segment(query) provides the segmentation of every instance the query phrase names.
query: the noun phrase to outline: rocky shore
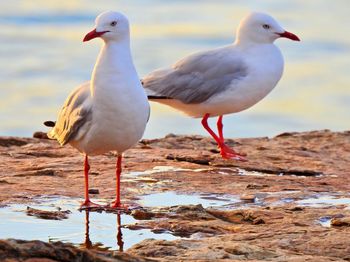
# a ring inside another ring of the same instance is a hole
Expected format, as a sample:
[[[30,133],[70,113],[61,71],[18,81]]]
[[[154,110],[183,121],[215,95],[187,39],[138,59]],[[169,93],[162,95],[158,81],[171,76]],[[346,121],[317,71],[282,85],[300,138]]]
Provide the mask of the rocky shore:
[[[122,252],[102,250],[58,242],[45,243],[40,241],[0,240],[0,261],[9,261],[219,261],[350,261],[350,131],[338,132],[323,130],[300,133],[284,133],[272,138],[266,137],[228,140],[229,145],[247,154],[248,162],[221,159],[214,142],[210,138],[198,136],[179,136],[171,134],[161,139],[143,140],[135,147],[126,153],[122,181],[122,198],[132,206],[141,206],[130,213],[138,222],[124,227],[131,229],[148,229],[155,233],[168,232],[178,238],[174,240],[145,239]],[[82,156],[69,146],[61,147],[54,141],[36,138],[0,137],[0,210],[14,204],[30,205],[47,196],[83,197]],[[91,196],[111,200],[114,196],[114,181],[115,155],[111,153],[91,158]],[[175,200],[162,199],[162,194],[170,192],[180,195],[199,196],[213,202],[222,201],[222,206],[207,206],[196,203],[179,205]],[[158,194],[163,206],[142,204],[142,196]],[[27,215],[40,215],[34,210],[28,210]],[[27,260],[31,258],[42,260]]]

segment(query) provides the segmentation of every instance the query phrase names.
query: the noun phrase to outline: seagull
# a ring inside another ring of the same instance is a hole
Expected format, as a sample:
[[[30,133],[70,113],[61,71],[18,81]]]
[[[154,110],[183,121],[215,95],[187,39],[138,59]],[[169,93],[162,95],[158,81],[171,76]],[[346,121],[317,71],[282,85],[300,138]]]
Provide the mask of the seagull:
[[[62,145],[69,144],[85,155],[84,167],[85,183],[85,201],[81,204],[81,208],[90,208],[98,205],[90,201],[88,189],[89,188],[88,177],[90,167],[89,165],[88,156],[101,154],[111,151],[117,151],[116,178],[116,199],[110,206],[117,209],[128,208],[120,202],[120,181],[122,158],[122,154],[140,140],[144,132],[149,116],[150,108],[146,94],[141,84],[136,70],[134,66],[130,49],[130,42],[129,23],[127,17],[118,12],[107,11],[99,15],[95,20],[96,28],[87,34],[82,41],[86,42],[98,37],[102,39],[104,43],[96,62],[92,75],[91,81],[83,84],[73,91],[66,100],[59,114],[56,122],[48,121],[43,124],[54,127],[48,133],[48,138],[55,139]]]
[[[142,83],[148,95],[150,101],[158,102],[177,109],[194,118],[202,118],[201,122],[203,126],[215,140],[220,150],[221,156],[225,159],[247,160],[244,156],[239,154],[225,144],[223,132],[223,115],[239,112],[251,107],[265,97],[276,85],[282,76],[284,64],[282,55],[278,47],[273,44],[275,40],[282,37],[297,41],[301,41],[296,35],[284,30],[273,17],[263,13],[253,12],[245,17],[241,22],[237,30],[237,37],[233,44],[211,50],[194,53],[180,60],[170,67],[157,70],[149,74],[142,79]],[[217,123],[218,135],[210,128],[207,121],[209,117],[215,117],[218,116]]]

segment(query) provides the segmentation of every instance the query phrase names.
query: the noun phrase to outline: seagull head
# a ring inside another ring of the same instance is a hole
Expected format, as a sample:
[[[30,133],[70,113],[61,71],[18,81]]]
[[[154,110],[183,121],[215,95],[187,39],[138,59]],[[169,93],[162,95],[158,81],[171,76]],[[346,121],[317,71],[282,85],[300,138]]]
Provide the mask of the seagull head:
[[[102,13],[96,18],[95,23],[96,27],[84,37],[83,41],[85,42],[95,38],[100,37],[105,41],[118,41],[124,38],[129,36],[129,23],[127,17],[118,12],[109,11]]]
[[[300,39],[294,34],[287,31],[282,28],[274,18],[269,15],[262,13],[254,12],[245,17],[240,23],[237,32],[237,38],[236,42],[265,43],[273,43],[277,39],[282,37],[290,39],[294,41],[300,41]]]

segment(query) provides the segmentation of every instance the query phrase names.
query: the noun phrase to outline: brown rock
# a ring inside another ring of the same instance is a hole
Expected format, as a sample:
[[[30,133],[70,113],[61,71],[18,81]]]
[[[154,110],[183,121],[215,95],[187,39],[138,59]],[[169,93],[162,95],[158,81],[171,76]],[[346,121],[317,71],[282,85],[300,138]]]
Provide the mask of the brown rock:
[[[245,195],[241,195],[240,198],[241,200],[250,202],[254,202],[255,198],[255,195],[249,194],[243,194]]]
[[[155,215],[155,214],[146,210],[144,210],[136,209],[131,212],[131,214],[135,219],[140,220],[147,220],[152,219]]]
[[[47,135],[47,133],[39,131],[38,131],[34,133],[33,136],[34,138],[43,139],[49,139]]]
[[[122,176],[122,201],[132,206],[141,204],[147,206],[152,203],[134,203],[147,194],[172,191],[187,195],[194,205],[168,207],[179,203],[175,198],[160,202],[164,207],[147,208],[135,217],[148,219],[138,221],[136,225],[124,225],[121,230],[126,227],[149,229],[155,232],[164,232],[186,237],[175,241],[153,240],[146,240],[127,250],[125,255],[147,256],[162,261],[216,261],[222,259],[234,261],[240,260],[301,261],[339,261],[350,260],[349,226],[346,218],[350,216],[349,205],[303,205],[297,202],[304,199],[331,198],[349,198],[350,186],[350,131],[342,132],[318,131],[286,134],[272,138],[227,139],[227,144],[248,155],[248,162],[240,162],[232,160],[223,160],[217,152],[215,144],[211,138],[198,136],[184,136],[170,135],[165,138],[147,140],[146,147],[139,144],[125,153],[124,172]],[[37,200],[37,196],[56,195],[71,197],[83,197],[84,178],[83,173],[83,157],[70,146],[60,147],[56,142],[42,139],[2,137],[0,141],[0,207],[14,203],[31,203]],[[114,198],[115,172],[115,154],[107,154],[91,158],[91,187],[100,189],[99,197],[109,203]],[[325,227],[319,224],[319,219],[326,216],[332,218],[342,226]],[[254,194],[260,201],[252,202],[239,202],[239,196],[249,196],[250,200]],[[340,224],[335,219],[337,214],[345,215]],[[214,208],[203,208],[203,205],[213,203]],[[108,259],[114,258],[110,251]],[[42,259],[55,259],[48,256]],[[207,196],[204,204],[202,197]],[[237,169],[244,171],[239,173]]]
[[[91,188],[88,190],[89,194],[99,194],[99,191],[100,190]]]
[[[347,226],[348,228],[350,225],[350,217],[343,217],[341,218],[333,218],[331,221],[331,225],[337,227]]]
[[[170,154],[166,156],[166,159],[170,160],[174,160],[187,162],[192,163],[203,165],[209,165],[211,158],[209,158],[205,156],[195,156],[197,157],[188,156],[176,155]]]
[[[0,261],[21,261],[25,262],[30,261],[53,261],[74,262],[78,262],[82,261],[87,262],[115,262],[119,261],[136,262],[142,262],[155,261],[152,260],[117,252],[113,253],[107,252],[105,253],[86,250],[81,250],[74,246],[69,244],[65,244],[61,242],[52,242],[48,243],[36,240],[32,241],[17,240],[13,239],[9,239],[7,240],[0,240]]]
[[[249,184],[245,187],[248,189],[260,189],[264,188],[269,187],[269,185],[263,184],[262,185],[258,184]]]
[[[51,211],[35,209],[30,207],[27,207],[26,214],[29,216],[34,216],[38,218],[45,219],[54,220],[58,220],[67,219],[69,214],[72,212],[68,210],[64,211]]]
[[[28,144],[30,140],[22,138],[10,137],[0,137],[0,146],[2,147],[19,146],[19,147]]]
[[[279,256],[273,250],[269,250],[261,248],[256,246],[240,244],[235,244],[231,246],[224,249],[225,251],[229,253],[237,256],[241,256],[246,259],[266,260],[274,258]]]

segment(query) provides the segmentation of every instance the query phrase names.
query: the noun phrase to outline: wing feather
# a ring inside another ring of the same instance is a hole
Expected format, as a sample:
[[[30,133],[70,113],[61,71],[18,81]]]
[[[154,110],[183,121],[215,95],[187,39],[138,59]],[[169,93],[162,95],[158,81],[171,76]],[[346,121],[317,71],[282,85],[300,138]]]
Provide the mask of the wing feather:
[[[247,69],[243,61],[233,54],[230,48],[226,47],[193,54],[177,62],[172,68],[157,70],[142,79],[142,83],[150,96],[156,96],[167,97],[179,100],[184,103],[189,104],[194,104],[204,102],[214,95],[222,92],[229,88],[231,83],[236,80],[243,78],[247,75]]]
[[[80,128],[91,120],[91,108],[90,81],[80,86],[69,95],[64,104],[60,112],[57,120],[55,125],[52,130],[48,134],[49,138],[57,139],[60,144],[64,145],[74,138],[78,133]]]

